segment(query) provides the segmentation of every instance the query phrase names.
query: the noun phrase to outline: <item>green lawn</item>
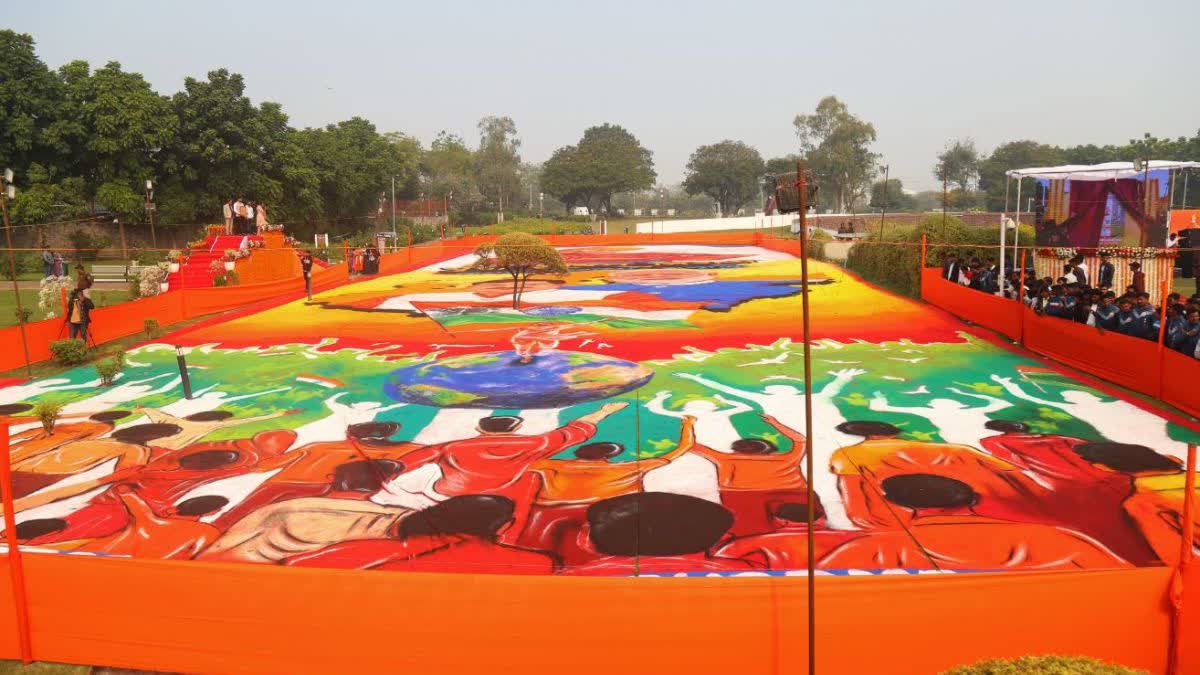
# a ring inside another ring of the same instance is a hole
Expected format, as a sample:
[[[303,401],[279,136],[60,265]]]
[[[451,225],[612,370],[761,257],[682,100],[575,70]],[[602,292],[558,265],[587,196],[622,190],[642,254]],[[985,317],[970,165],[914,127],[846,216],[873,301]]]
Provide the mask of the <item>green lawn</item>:
[[[16,325],[16,302],[11,286],[11,282],[6,282],[10,285],[0,292],[0,327]],[[97,308],[116,304],[127,301],[130,297],[128,289],[122,288],[111,290],[103,290],[92,288],[91,296]],[[38,291],[34,289],[20,289],[20,296],[23,308],[31,310],[31,321],[43,320],[45,316],[38,306]]]

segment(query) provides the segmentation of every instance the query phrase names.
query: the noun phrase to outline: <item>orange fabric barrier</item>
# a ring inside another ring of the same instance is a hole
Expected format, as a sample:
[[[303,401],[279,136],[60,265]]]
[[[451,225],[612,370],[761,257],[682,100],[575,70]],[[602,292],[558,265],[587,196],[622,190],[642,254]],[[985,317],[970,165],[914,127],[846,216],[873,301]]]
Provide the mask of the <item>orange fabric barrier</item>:
[[[942,279],[940,268],[926,268],[922,270],[921,293],[923,299],[946,310],[955,315],[1001,333],[1014,340],[1019,339],[1021,330],[1019,308],[1014,301],[979,291]]]
[[[1018,309],[1016,303],[953,284],[940,278],[940,269],[925,268],[922,280],[922,298],[960,317],[1001,333],[1015,340],[1022,340],[1027,349],[1117,384],[1157,398],[1193,416],[1200,417],[1200,360],[1166,349],[1160,350],[1156,343],[1127,336],[1111,331],[1101,332],[1093,327],[1049,316],[1040,316],[1023,305]]]
[[[571,578],[370,572],[26,554],[35,659],[186,672],[335,672],[351,669],[442,673],[559,670],[567,665],[571,673],[651,672],[803,672],[807,660],[806,629],[806,580],[802,577],[701,578]],[[1104,572],[980,574],[924,576],[826,577],[818,578],[818,672],[885,672],[902,662],[904,672],[934,672],[979,659],[1042,653],[1085,654],[1160,673],[1166,665],[1169,614],[1163,600],[1170,569],[1150,568]],[[11,612],[0,618],[1,634],[13,633]],[[0,657],[14,656],[9,640],[0,639]]]
[[[1049,316],[1040,316],[1028,308],[1022,308],[1025,321],[1024,343],[1028,349],[1120,385],[1148,394],[1157,395],[1159,387],[1158,348],[1156,343],[1109,331],[1101,332],[1097,328]]]
[[[1188,210],[1179,209],[1170,211],[1170,219],[1169,228],[1172,233],[1178,232],[1184,229],[1200,228],[1200,209],[1192,209]]]
[[[1200,417],[1200,360],[1172,350],[1164,350],[1162,369],[1162,399],[1193,416]]]

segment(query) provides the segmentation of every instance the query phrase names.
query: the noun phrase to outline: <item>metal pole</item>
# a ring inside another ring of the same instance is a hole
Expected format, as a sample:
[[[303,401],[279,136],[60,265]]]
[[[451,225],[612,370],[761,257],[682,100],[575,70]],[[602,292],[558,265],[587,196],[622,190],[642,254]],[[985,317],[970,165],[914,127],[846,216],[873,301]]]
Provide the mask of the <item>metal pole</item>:
[[[943,238],[945,238],[946,233],[948,198],[948,193],[947,177],[944,173],[943,178],[943,216],[942,220]]]
[[[392,223],[393,245],[394,247],[397,243],[397,233],[395,209],[395,178],[393,174],[391,178],[391,203]]]
[[[177,362],[180,373],[182,386],[186,400],[192,400],[192,392],[184,352],[182,347],[177,345],[176,348],[177,358]]]
[[[883,187],[883,203],[881,206],[880,231],[880,241],[883,241],[883,236],[886,210],[889,188],[888,184],[890,165],[884,165],[885,177]]]
[[[3,217],[13,290],[22,339],[22,345],[24,354],[27,376],[32,377],[31,366],[29,356],[27,331],[24,319],[24,312],[19,291],[18,276],[11,236],[11,226],[7,204],[8,198],[6,181],[0,174],[0,206],[3,210]]]
[[[1022,180],[1019,176],[1017,180],[1016,211],[1014,222],[1016,223],[1017,228],[1019,228],[1021,211],[1020,206],[1022,184]]]
[[[799,215],[802,291],[802,317],[804,380],[805,438],[808,445],[805,454],[806,476],[814,476],[813,443],[812,383],[809,298],[806,208],[807,185],[802,162],[797,160],[797,182]],[[816,673],[815,552],[813,537],[809,536],[807,554],[808,640],[808,673],[812,675]],[[806,483],[807,515],[808,533],[815,531],[815,499],[811,478]]]
[[[1143,177],[1143,190],[1144,198],[1143,213],[1146,218],[1150,218],[1150,186],[1148,180],[1148,176],[1150,159],[1148,157],[1145,161]],[[1147,247],[1147,236],[1148,234],[1147,227],[1144,226],[1140,228],[1140,246]]]
[[[14,606],[16,617],[20,657],[23,663],[30,664],[32,660],[29,619],[23,568],[23,562],[17,538],[12,486],[9,444],[8,422],[0,421],[0,489],[2,489],[3,519]]]

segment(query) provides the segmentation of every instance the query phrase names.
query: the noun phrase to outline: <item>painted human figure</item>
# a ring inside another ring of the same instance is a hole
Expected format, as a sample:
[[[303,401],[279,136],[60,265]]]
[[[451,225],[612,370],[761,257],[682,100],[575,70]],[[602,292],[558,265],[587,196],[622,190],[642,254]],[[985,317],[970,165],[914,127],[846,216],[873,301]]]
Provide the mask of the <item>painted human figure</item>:
[[[774,570],[806,569],[809,539],[813,541],[815,556],[817,560],[841,544],[860,535],[858,530],[832,530],[827,528],[823,513],[817,504],[814,516],[814,529],[810,532],[808,525],[808,507],[805,503],[785,502],[775,506],[771,513],[770,529],[764,532],[735,538],[721,545],[714,553],[717,557],[742,559],[758,567]]]
[[[300,412],[299,410],[290,410],[248,417],[238,418],[228,411],[214,410],[190,414],[185,417],[178,417],[162,410],[139,406],[134,409],[144,415],[153,425],[172,425],[180,429],[175,435],[157,439],[154,445],[170,450],[178,450],[193,444],[208,435],[218,430],[275,419]],[[124,427],[121,431],[135,430],[136,426]]]
[[[128,525],[117,533],[88,541],[73,550],[89,552],[125,555],[141,558],[166,559],[189,559],[219,538],[221,532],[212,525],[200,522],[199,518],[222,507],[224,503],[223,498],[200,498],[183,502],[177,505],[169,516],[159,516],[130,486],[120,486],[115,492],[129,515]]]
[[[879,485],[890,476],[917,473],[941,476],[966,483],[980,498],[975,506],[976,513],[1016,521],[1039,522],[1042,517],[1036,497],[1042,489],[1010,463],[990,456],[970,446],[919,441],[899,438],[900,429],[890,424],[873,421],[852,421],[840,424],[842,433],[862,437],[861,442],[837,449],[830,461],[830,473],[837,477],[848,514],[855,525],[867,529],[900,527],[897,518],[905,514],[892,508],[880,498]]]
[[[534,464],[532,470],[540,474],[542,482],[519,543],[531,548],[556,551],[569,563],[578,559],[569,548],[572,539],[584,526],[587,507],[604,499],[645,490],[643,481],[648,472],[672,464],[695,447],[694,418],[684,415],[677,446],[663,454],[633,461],[612,462],[624,449],[620,444],[611,442],[595,442],[578,446],[574,451],[575,459],[546,459]]]
[[[1129,563],[1090,537],[1066,528],[1038,523],[1018,523],[979,514],[976,509],[982,497],[965,482],[944,476],[918,473],[891,475],[880,483],[881,494],[891,508],[902,512],[906,527],[867,532],[838,546],[820,559],[818,566],[828,569],[871,569],[1050,570],[1103,569],[1129,567]]]
[[[682,572],[721,571],[747,571],[755,568],[745,560],[717,556],[712,551],[732,526],[733,514],[718,504],[684,495],[641,491],[597,502],[588,509],[586,526],[580,533],[581,547],[595,551],[596,557],[586,562],[564,568],[564,574],[591,576],[628,576],[636,574],[670,574]]]
[[[698,443],[694,452],[712,462],[717,467],[720,502],[736,516],[730,532],[734,536],[765,532],[769,529],[770,512],[777,504],[789,501],[805,502],[807,495],[807,483],[800,468],[806,454],[806,440],[802,433],[788,427],[772,416],[764,414],[761,418],[791,444],[788,450],[780,452],[774,442],[759,438],[745,438],[734,441],[728,452],[721,452]]]
[[[234,396],[229,396],[229,394],[215,389],[217,385],[213,385],[195,392],[192,399],[182,398],[159,408],[162,413],[182,418],[197,414],[210,412],[229,404],[260,397],[266,395],[288,391],[288,388],[278,388]],[[123,423],[137,423],[143,420],[139,418],[132,418]]]
[[[221,514],[214,522],[218,527],[226,527],[265,505],[294,498],[326,496],[332,492],[342,492],[342,498],[365,499],[382,488],[386,481],[403,471],[403,460],[406,455],[425,446],[419,444],[389,440],[401,429],[396,422],[365,422],[352,425],[345,430],[346,440],[313,443],[298,447],[294,444],[285,454],[286,462],[237,505]],[[346,472],[352,472],[355,477],[352,481]]]
[[[296,440],[293,447],[298,448],[314,443],[344,441],[347,437],[346,430],[352,425],[368,423],[374,420],[377,415],[408,405],[404,403],[397,403],[386,406],[379,402],[369,401],[346,403],[339,401],[347,392],[340,392],[324,400],[324,405],[331,413],[317,420],[304,424],[296,428]]]
[[[845,420],[834,400],[854,378],[865,373],[862,369],[851,368],[832,371],[833,379],[812,394],[811,400],[813,436],[807,444],[815,462],[823,466],[828,462],[837,448],[857,442],[856,438],[843,434],[835,428]],[[793,429],[805,429],[805,397],[803,389],[789,385],[769,385],[758,391],[741,390],[692,373],[681,373],[678,377],[691,380],[722,393],[749,401]],[[812,480],[814,490],[819,496],[831,527],[839,530],[853,527],[842,504],[836,476],[820,471]]]
[[[176,375],[168,373],[103,388],[100,394],[67,404],[61,411],[63,415],[96,413],[116,407],[144,397],[166,393],[176,388],[182,380]],[[149,383],[167,378],[165,383],[158,385]]]
[[[980,438],[985,432],[985,426],[989,419],[988,414],[1013,406],[1009,402],[989,396],[968,393],[949,386],[948,390],[960,395],[981,399],[987,403],[983,406],[973,407],[956,400],[944,398],[934,398],[924,406],[899,406],[891,404],[881,392],[875,391],[868,408],[873,411],[915,415],[929,420],[938,430],[939,435],[946,443],[978,447]]]
[[[1080,390],[1062,390],[1060,401],[1038,397],[1026,392],[1010,378],[992,375],[991,379],[999,384],[1012,396],[1039,405],[1050,407],[1069,414],[1091,425],[1101,436],[1109,441],[1136,445],[1143,444],[1160,450],[1175,449],[1174,456],[1181,446],[1180,442],[1170,438],[1167,429],[1168,422],[1123,400],[1117,399],[1106,401],[1089,392]]]
[[[83,389],[91,389],[100,386],[100,379],[93,380],[77,383],[71,383],[69,379],[63,378],[51,378],[43,380],[37,380],[29,383],[9,386],[0,389],[0,404],[5,405],[23,402],[52,392],[59,392]]]
[[[536,355],[541,352],[556,349],[561,341],[586,336],[589,332],[572,332],[567,327],[547,322],[539,322],[520,329],[511,337],[511,342],[520,362],[526,364],[531,363]]]
[[[605,404],[599,409],[546,434],[522,437],[514,432],[521,422],[519,417],[503,416],[486,418],[480,422],[477,437],[453,441],[415,451],[405,458],[406,471],[392,480],[371,498],[376,503],[421,510],[452,497],[470,494],[491,494],[507,497],[516,503],[515,527],[509,530],[508,537],[519,535],[540,484],[540,476],[531,470],[535,463],[595,436],[597,423],[628,406],[623,402]]]
[[[369,501],[324,497],[293,499],[263,506],[235,523],[215,542],[195,557],[199,560],[277,563],[287,558],[316,551],[336,543],[359,539],[375,539],[385,537],[389,529],[411,511],[405,508],[375,504]]]
[[[494,495],[467,495],[452,498],[422,511],[405,516],[388,530],[386,538],[359,539],[332,544],[320,550],[287,558],[282,563],[289,566],[393,571],[398,570],[408,571],[515,574],[552,574],[557,567],[557,561],[550,553],[501,543],[502,532],[513,525],[515,505],[510,499]]]
[[[1123,504],[1133,490],[1133,480],[1130,476],[1091,462],[1080,455],[1078,448],[1087,444],[1085,440],[1058,435],[1030,433],[1027,425],[1020,422],[993,420],[986,424],[988,431],[1001,432],[981,439],[982,448],[994,457],[1009,462],[1031,477],[1040,489],[1035,498],[1044,516],[1043,522],[1070,528],[1094,538],[1126,560],[1136,565],[1154,564],[1158,559],[1153,549],[1127,516]]]
[[[1075,451],[1085,460],[1103,469],[1112,471],[1132,479],[1132,488],[1124,502],[1124,508],[1154,551],[1158,559],[1171,566],[1179,561],[1182,526],[1183,503],[1186,495],[1186,474],[1179,459],[1162,454],[1144,445],[1103,442],[1090,442],[1076,446]],[[1200,549],[1200,514],[1199,509],[1192,514],[1194,528],[1193,549]],[[1200,484],[1198,484],[1193,499],[1195,504],[1200,504]]]
[[[687,401],[679,411],[669,410],[664,404],[671,395],[670,391],[662,390],[644,404],[646,410],[659,415],[678,418],[692,417],[695,421],[696,442],[719,451],[728,451],[732,444],[741,438],[731,421],[736,414],[752,411],[751,407],[739,401],[731,401],[718,394],[711,397],[724,406],[720,408],[710,400],[699,399]]]

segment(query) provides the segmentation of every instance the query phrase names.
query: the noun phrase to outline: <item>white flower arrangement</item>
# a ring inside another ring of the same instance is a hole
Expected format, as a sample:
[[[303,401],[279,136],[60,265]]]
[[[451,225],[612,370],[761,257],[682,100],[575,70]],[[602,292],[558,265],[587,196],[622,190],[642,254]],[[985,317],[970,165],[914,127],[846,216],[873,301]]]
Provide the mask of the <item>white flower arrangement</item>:
[[[73,281],[67,276],[49,276],[42,279],[40,283],[38,297],[38,304],[47,319],[55,318],[57,314],[56,310],[61,306],[61,289],[70,289]]]
[[[1150,247],[1121,247],[1107,246],[1099,248],[1097,253],[1107,253],[1111,256],[1120,258],[1143,259],[1152,259],[1160,257],[1170,257],[1174,255],[1173,249],[1165,249]]]
[[[167,267],[165,263],[161,263],[153,266],[147,266],[140,269],[138,280],[138,291],[140,297],[151,297],[160,293],[160,284],[166,279],[167,271]]]

